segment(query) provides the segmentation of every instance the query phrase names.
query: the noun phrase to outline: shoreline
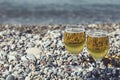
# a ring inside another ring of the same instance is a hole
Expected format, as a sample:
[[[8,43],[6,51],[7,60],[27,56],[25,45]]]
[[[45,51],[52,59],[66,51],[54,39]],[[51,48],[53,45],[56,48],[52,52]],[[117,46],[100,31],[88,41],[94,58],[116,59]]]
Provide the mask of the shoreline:
[[[22,28],[24,32],[28,29],[34,29],[32,30],[33,32],[37,30],[38,34],[40,29],[41,30],[47,29],[48,31],[48,29],[53,30],[58,29],[62,30],[66,28],[64,27],[67,25],[80,25],[84,26],[86,30],[90,28],[92,28],[101,29],[99,28],[103,29],[108,30],[108,32],[112,31],[110,32],[117,30],[115,29],[120,29],[120,23],[98,23],[100,24],[96,23],[90,23],[92,24],[87,23],[87,24],[0,24],[0,31],[6,29],[13,29],[22,31]]]

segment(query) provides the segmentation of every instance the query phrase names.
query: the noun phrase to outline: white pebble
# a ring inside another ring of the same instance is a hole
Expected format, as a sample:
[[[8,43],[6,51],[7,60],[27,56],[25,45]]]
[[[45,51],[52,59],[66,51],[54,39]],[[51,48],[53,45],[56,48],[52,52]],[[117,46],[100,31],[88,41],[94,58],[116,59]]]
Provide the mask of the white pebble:
[[[41,53],[41,49],[34,47],[32,48],[28,48],[26,51],[26,52],[28,55],[31,54],[35,56],[37,58],[39,58]]]

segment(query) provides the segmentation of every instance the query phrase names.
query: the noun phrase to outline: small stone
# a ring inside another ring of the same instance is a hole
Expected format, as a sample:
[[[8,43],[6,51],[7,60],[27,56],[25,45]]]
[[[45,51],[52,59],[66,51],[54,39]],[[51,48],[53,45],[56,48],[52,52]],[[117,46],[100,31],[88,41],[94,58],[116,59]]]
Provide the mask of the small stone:
[[[16,47],[16,45],[14,43],[12,46],[11,44],[11,48],[13,51]]]
[[[87,79],[88,78],[92,77],[92,72],[88,72],[86,75]]]
[[[27,80],[31,80],[29,76],[28,76],[24,79]]]
[[[29,67],[31,70],[35,71],[36,68],[34,64],[30,64]]]
[[[21,40],[25,41],[27,39],[25,38],[27,37],[23,36],[22,35]]]
[[[10,25],[5,25],[5,28],[8,28],[9,26]]]
[[[30,54],[26,55],[26,57],[27,59],[32,61],[36,61],[36,57],[32,54]]]
[[[4,64],[4,67],[9,67],[9,65],[8,64]]]
[[[31,54],[35,56],[37,58],[39,58],[41,53],[41,50],[38,48],[34,48],[36,47],[32,48],[28,48],[26,51],[27,54]]]
[[[22,56],[21,59],[23,61],[27,61],[28,59],[27,60],[26,56]]]
[[[24,71],[21,69],[20,69],[18,70],[18,74],[20,74]]]
[[[1,80],[5,80],[5,78],[0,78]]]
[[[17,52],[15,51],[11,52],[10,53],[11,56],[16,56],[17,54]]]
[[[0,65],[3,65],[4,63],[4,61],[0,61]]]
[[[27,46],[27,47],[31,48],[36,46],[35,45],[31,40],[30,42],[32,43],[28,43]]]
[[[114,68],[112,72],[113,76],[118,77],[120,73],[119,74],[119,70],[115,69]]]
[[[99,72],[98,71],[100,70],[96,69],[93,69],[92,73],[95,77],[99,77]]]
[[[10,65],[9,67],[9,71],[12,71],[13,67],[13,65]]]
[[[12,75],[8,75],[6,79],[7,80],[15,80],[15,77]]]
[[[14,56],[9,55],[8,58],[9,58],[8,61],[10,62],[16,60],[16,57]]]
[[[92,67],[89,67],[88,71],[91,71],[95,68],[91,66]]]

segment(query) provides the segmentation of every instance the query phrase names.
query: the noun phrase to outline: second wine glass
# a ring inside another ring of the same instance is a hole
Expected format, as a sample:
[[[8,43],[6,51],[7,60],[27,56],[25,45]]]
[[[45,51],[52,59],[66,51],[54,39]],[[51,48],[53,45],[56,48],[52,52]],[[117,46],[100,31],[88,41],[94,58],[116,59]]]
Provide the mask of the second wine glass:
[[[89,53],[96,61],[96,66],[100,64],[100,59],[101,61],[103,57],[108,53],[109,47],[109,37],[107,32],[102,30],[94,30],[87,32],[87,39],[86,43],[87,45],[87,49]]]

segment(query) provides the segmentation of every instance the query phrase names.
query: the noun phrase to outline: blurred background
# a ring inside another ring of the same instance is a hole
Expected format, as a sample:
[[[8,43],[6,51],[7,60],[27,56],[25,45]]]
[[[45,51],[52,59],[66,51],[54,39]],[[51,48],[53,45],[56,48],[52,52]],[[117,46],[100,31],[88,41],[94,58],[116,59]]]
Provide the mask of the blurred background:
[[[109,22],[107,23],[116,22],[114,23],[120,22],[120,0],[0,0],[0,24],[36,24],[69,24],[94,23],[104,23]]]

